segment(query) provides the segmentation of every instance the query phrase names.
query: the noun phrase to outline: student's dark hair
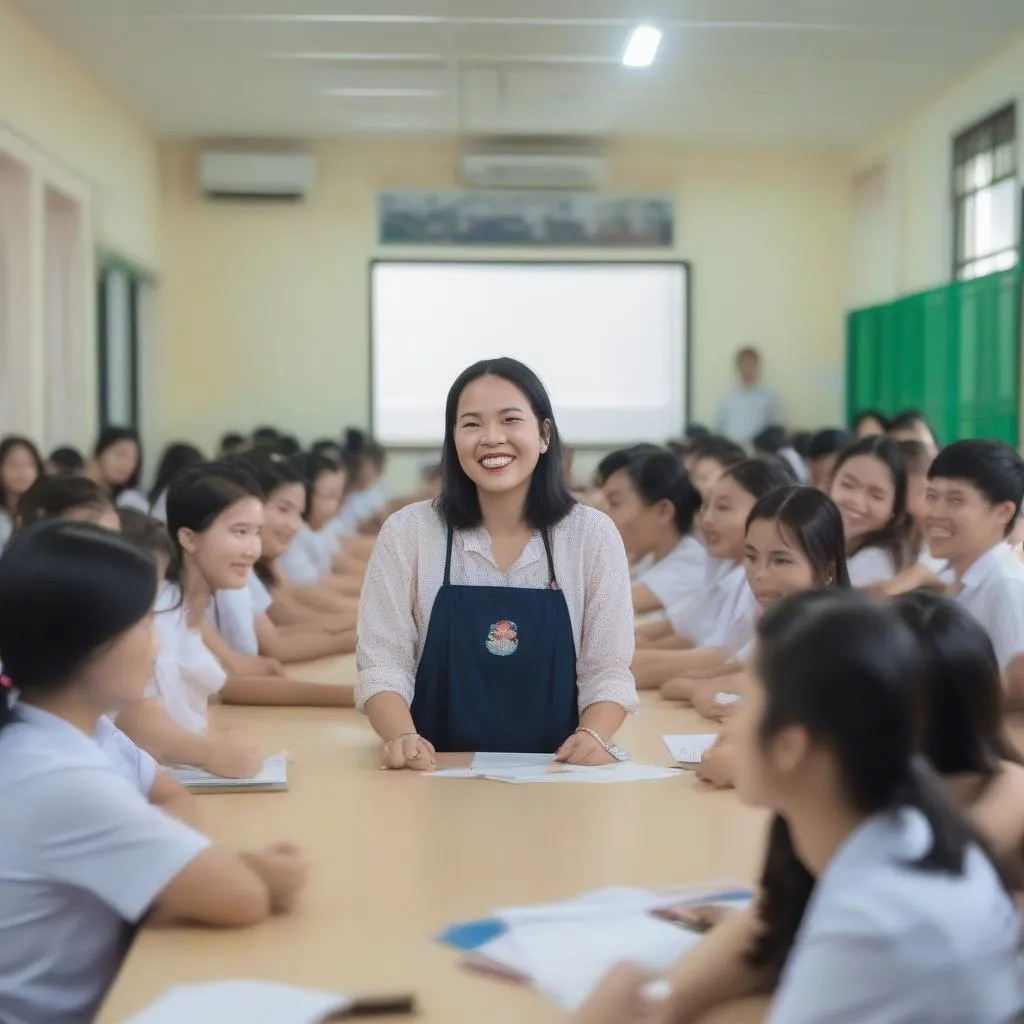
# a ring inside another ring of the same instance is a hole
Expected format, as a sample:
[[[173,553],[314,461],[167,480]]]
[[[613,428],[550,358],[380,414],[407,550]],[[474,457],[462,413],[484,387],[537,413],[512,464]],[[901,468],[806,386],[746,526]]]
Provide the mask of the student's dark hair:
[[[563,519],[575,504],[565,478],[560,439],[550,399],[542,382],[531,369],[515,359],[503,357],[477,362],[462,372],[452,385],[447,397],[445,411],[445,430],[442,459],[442,492],[435,505],[446,522],[456,530],[479,526],[482,520],[477,489],[460,465],[455,444],[455,431],[459,400],[464,389],[475,380],[488,375],[497,376],[514,385],[525,397],[540,426],[547,423],[550,430],[546,452],[541,454],[531,479],[524,508],[526,522],[535,529],[546,530]]]
[[[930,849],[906,866],[912,870],[960,876],[968,846],[975,842],[987,853],[985,846],[941,794],[932,771],[918,752],[916,680],[922,668],[917,643],[909,628],[886,607],[851,588],[829,588],[795,593],[764,613],[758,625],[753,668],[764,689],[764,707],[758,732],[763,746],[785,728],[798,725],[807,731],[813,744],[828,748],[834,756],[845,798],[865,817],[891,809],[910,808],[923,814],[933,835]],[[746,955],[749,965],[778,973],[786,962],[814,885],[814,878],[798,858],[787,823],[778,815],[772,825],[763,869],[758,911],[764,928]]]
[[[712,431],[707,427],[698,423],[691,423],[686,426],[684,430],[684,440],[690,444],[708,439],[713,436]]]
[[[722,478],[731,478],[745,491],[757,500],[777,489],[794,485],[796,480],[793,470],[785,460],[775,456],[754,456],[730,466],[723,471]]]
[[[908,439],[897,441],[896,445],[903,454],[906,462],[908,475],[917,476],[926,476],[934,458],[931,450],[923,442]]]
[[[175,549],[164,523],[157,519],[133,508],[121,508],[117,510],[121,528],[121,535],[134,543],[142,550],[153,557],[164,556],[170,563],[175,557]]]
[[[104,513],[115,508],[113,500],[101,486],[87,477],[67,476],[43,476],[23,495],[18,504],[15,517],[15,530],[22,530],[43,519],[63,518],[73,511],[87,512],[91,518],[97,519]]]
[[[299,454],[303,449],[298,439],[291,435],[282,435],[278,440],[277,445],[277,449],[283,456],[291,456]]]
[[[953,443],[939,452],[928,472],[928,479],[952,479],[965,481],[982,493],[988,502],[994,505],[1013,501],[1015,512],[1006,529],[1007,536],[1012,531],[1016,520],[1021,515],[1021,505],[1024,498],[1024,459],[1007,443],[1000,441],[978,440],[966,440]]]
[[[839,453],[849,445],[852,439],[850,433],[838,428],[827,428],[818,431],[812,435],[807,445],[806,458],[812,460],[828,457]]]
[[[802,459],[806,460],[809,456],[809,450],[813,435],[810,431],[797,431],[792,434],[790,441],[792,447]]]
[[[289,460],[294,471],[301,476],[306,488],[306,503],[304,515],[304,519],[308,519],[312,509],[316,483],[319,476],[323,473],[335,473],[347,469],[343,462],[327,454],[300,453]]]
[[[135,469],[130,478],[124,484],[109,488],[115,500],[124,491],[137,488],[141,479],[143,456],[140,434],[134,427],[118,426],[108,426],[101,431],[93,450],[94,459],[100,457],[106,450],[123,441],[129,441],[134,442],[138,456]]]
[[[47,461],[55,466],[59,474],[76,475],[84,473],[86,467],[84,457],[76,448],[69,446],[61,446],[53,450],[48,457]]]
[[[3,466],[11,452],[19,448],[24,449],[34,461],[37,473],[37,479],[42,477],[44,470],[43,463],[37,448],[28,438],[16,435],[10,435],[0,440],[0,510],[10,510],[8,504],[14,496],[6,494],[2,476]]]
[[[642,443],[616,450],[603,457],[598,464],[594,473],[594,483],[595,487],[601,487],[612,474],[627,467],[631,460],[636,456],[645,452],[651,452],[659,450],[657,446],[649,443]]]
[[[851,586],[846,561],[843,522],[837,506],[828,496],[814,488],[802,486],[776,487],[758,500],[747,518],[747,531],[754,521],[769,520],[775,522],[781,534],[801,551],[810,563],[816,578],[823,581],[830,580],[832,586],[847,587]]]
[[[761,358],[759,350],[751,346],[745,346],[738,351],[736,355],[736,360],[737,364],[746,357],[751,357],[760,362]]]
[[[978,774],[988,781],[999,772],[1002,760],[1023,764],[1024,759],[1008,737],[1004,726],[1003,709],[1004,695],[999,664],[989,635],[976,619],[953,600],[936,593],[920,590],[904,594],[890,601],[890,606],[915,636],[921,661],[921,750],[940,775]]]
[[[930,423],[921,411],[916,409],[909,409],[898,412],[888,422],[886,431],[891,432],[899,430],[913,429],[919,426],[923,426],[927,429],[933,440],[936,440],[936,434]]]
[[[155,600],[157,580],[153,559],[114,533],[90,524],[70,521],[49,521],[36,524],[12,538],[0,559],[0,653],[5,673],[27,703],[63,690],[97,653],[147,616]],[[9,717],[7,696],[0,694],[0,725]],[[54,629],[59,624],[60,642],[55,642]]]
[[[742,447],[729,439],[719,435],[711,435],[701,441],[697,441],[692,447],[690,455],[697,459],[707,458],[718,462],[724,469],[748,459],[747,454]]]
[[[174,556],[166,574],[169,581],[176,583],[180,582],[183,563],[183,555],[179,535],[179,530],[188,529],[200,534],[208,529],[221,513],[239,501],[249,497],[255,497],[262,501],[264,496],[252,473],[238,465],[225,462],[211,462],[188,468],[170,483],[167,499],[167,528],[174,550]]]
[[[283,486],[290,484],[299,484],[306,488],[307,479],[297,464],[301,457],[290,458],[260,451],[254,451],[223,460],[227,465],[235,465],[252,475],[264,496],[269,499],[273,492]]]
[[[328,438],[321,438],[314,442],[310,448],[310,454],[315,455],[326,454],[340,460],[342,451],[342,446],[338,441]]]
[[[674,525],[680,535],[685,536],[692,531],[694,519],[701,507],[702,498],[679,461],[670,451],[657,450],[635,454],[626,465],[625,470],[635,490],[645,504],[649,506],[667,499],[672,505],[674,510]]]
[[[775,455],[787,446],[788,439],[786,429],[780,425],[774,425],[766,427],[753,438],[753,447],[756,453]]]
[[[898,572],[916,560],[917,552],[914,545],[915,529],[912,518],[907,510],[907,470],[905,457],[895,442],[882,434],[864,438],[849,445],[839,456],[833,470],[833,481],[837,479],[844,465],[854,457],[871,456],[881,462],[888,470],[894,487],[893,512],[891,517],[881,529],[869,533],[858,539],[852,550],[848,550],[848,557],[867,548],[876,547],[888,552]]]
[[[224,434],[221,438],[219,444],[218,452],[221,457],[231,454],[236,454],[246,449],[249,445],[249,439],[240,433],[232,431]]]
[[[179,442],[168,444],[161,457],[153,484],[148,496],[151,507],[166,489],[177,474],[190,467],[204,462],[204,456],[197,448],[190,444]]]
[[[253,431],[252,438],[254,446],[269,445],[275,445],[280,440],[281,432],[276,428],[269,426],[259,426]]]
[[[854,417],[852,423],[852,431],[855,433],[860,427],[864,423],[869,420],[874,420],[881,426],[883,434],[889,429],[890,423],[888,419],[880,410],[873,408],[860,410]]]

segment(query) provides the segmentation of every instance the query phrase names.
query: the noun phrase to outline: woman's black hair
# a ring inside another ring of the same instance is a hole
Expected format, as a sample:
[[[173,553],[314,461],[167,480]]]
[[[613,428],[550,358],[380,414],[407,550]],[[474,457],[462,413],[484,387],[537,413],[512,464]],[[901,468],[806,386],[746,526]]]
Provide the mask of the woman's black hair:
[[[94,481],[86,477],[70,476],[42,476],[22,497],[18,504],[15,517],[15,530],[22,530],[44,519],[64,518],[73,511],[85,511],[97,520],[103,513],[115,509],[110,494]]]
[[[907,409],[897,413],[887,422],[887,431],[891,433],[898,430],[912,430],[919,426],[923,426],[927,430],[933,441],[937,443],[937,438],[933,428],[923,413],[916,409]]]
[[[0,659],[21,700],[30,703],[62,691],[94,656],[148,615],[156,596],[157,578],[153,559],[114,533],[84,522],[62,521],[39,522],[11,539],[0,562]],[[0,725],[9,717],[8,700],[0,693]],[[60,642],[55,642],[54,629],[59,624]]]
[[[852,423],[852,430],[855,434],[862,424],[868,420],[875,420],[880,425],[884,434],[889,428],[890,424],[888,419],[879,409],[869,408],[859,411],[854,417]]]
[[[121,527],[121,535],[135,544],[142,550],[154,558],[161,556],[167,559],[168,565],[175,557],[175,550],[165,524],[159,520],[136,509],[130,508],[119,508],[117,512]]]
[[[339,442],[329,438],[322,438],[314,442],[310,448],[310,454],[315,455],[327,454],[332,457],[340,460],[342,453],[342,447]]]
[[[908,439],[895,442],[904,457],[909,475],[921,475],[926,476],[935,458],[934,452],[922,442]]]
[[[729,439],[718,435],[711,435],[697,442],[692,445],[689,456],[695,459],[707,458],[716,461],[724,468],[735,465],[747,459],[747,454],[742,447]]]
[[[348,470],[343,462],[325,453],[315,455],[311,453],[300,453],[289,460],[292,468],[302,479],[306,489],[306,501],[303,519],[307,521],[311,513],[314,499],[317,478],[323,473],[335,473]],[[348,481],[351,477],[346,477],[346,492]]]
[[[635,490],[645,504],[650,506],[664,500],[670,501],[674,509],[674,525],[680,536],[686,536],[692,531],[694,519],[702,506],[702,498],[679,461],[669,450],[657,450],[636,454],[627,464],[625,469]]]
[[[2,468],[8,457],[14,449],[23,448],[27,451],[35,463],[37,471],[37,480],[43,476],[44,468],[40,454],[33,442],[22,436],[10,435],[0,440],[0,510],[14,511],[10,504],[12,496],[6,494],[2,477]]]
[[[46,461],[54,465],[59,474],[70,475],[79,475],[84,473],[86,466],[84,458],[76,448],[69,446],[61,446],[53,450]]]
[[[135,470],[129,479],[123,484],[109,488],[115,500],[123,491],[137,489],[141,477],[143,457],[140,435],[134,427],[116,426],[108,426],[101,431],[93,450],[93,457],[98,459],[106,450],[123,441],[130,441],[135,444],[138,456]]]
[[[641,443],[613,451],[601,459],[595,470],[593,479],[595,487],[601,487],[613,473],[625,468],[635,456],[648,452],[659,451],[658,446],[648,443]]]
[[[227,455],[237,454],[247,449],[249,445],[249,441],[245,436],[240,433],[232,431],[226,433],[221,437],[218,450],[219,456],[223,457]]]
[[[525,520],[535,530],[547,530],[563,519],[575,504],[565,477],[560,440],[551,402],[543,383],[529,367],[512,358],[503,357],[477,362],[462,372],[452,385],[447,397],[445,411],[445,431],[442,458],[442,492],[435,505],[446,523],[457,530],[480,526],[482,518],[477,488],[461,467],[455,443],[455,431],[459,399],[467,386],[484,375],[496,376],[514,385],[526,398],[540,427],[548,426],[547,451],[541,454],[531,478],[524,509]]]
[[[284,456],[289,457],[298,454],[303,450],[299,440],[292,435],[282,435],[279,439],[277,445],[277,450]]]
[[[789,487],[797,483],[792,467],[783,459],[775,456],[764,455],[745,459],[726,468],[723,472],[721,478],[731,478],[745,491],[757,500],[778,488]]]
[[[844,450],[854,438],[846,431],[838,428],[825,428],[814,433],[807,443],[805,459],[815,460],[836,455]]]
[[[1004,696],[999,664],[989,635],[977,620],[951,598],[919,589],[890,600],[890,607],[915,636],[922,662],[921,683],[921,750],[940,775],[977,774],[990,781],[999,771],[1003,760],[1024,764],[1024,759],[1006,734],[1003,715]]]
[[[788,436],[784,426],[774,425],[767,427],[756,435],[752,442],[756,454],[764,454],[775,455],[788,445]]]
[[[777,487],[758,499],[747,519],[747,531],[753,522],[760,520],[774,521],[781,533],[803,553],[811,565],[815,578],[832,581],[828,585],[847,587],[851,585],[846,562],[844,532],[841,514],[831,498],[814,488],[802,486]]]
[[[960,876],[969,845],[976,844],[988,854],[984,844],[940,792],[934,774],[918,753],[916,685],[922,666],[915,637],[898,616],[853,588],[826,588],[793,594],[765,612],[758,624],[753,669],[764,690],[764,706],[758,731],[763,746],[786,727],[801,726],[815,744],[831,749],[846,799],[864,816],[910,807],[925,816],[932,835],[931,848],[905,866],[912,870]],[[762,875],[758,912],[764,927],[746,956],[749,965],[779,973],[786,962],[816,881],[796,853],[788,824],[778,815],[772,824]]]
[[[832,481],[836,480],[844,464],[854,457],[871,456],[879,460],[889,471],[894,488],[893,514],[887,523],[879,530],[870,532],[857,540],[854,547],[848,551],[848,558],[866,548],[877,547],[889,553],[898,572],[916,560],[917,552],[914,548],[914,523],[906,507],[908,486],[906,460],[897,443],[884,435],[868,436],[854,442],[841,452],[833,468]]]
[[[159,497],[167,488],[176,475],[191,466],[198,465],[204,462],[204,457],[198,448],[186,443],[176,442],[167,446],[162,454],[153,485],[148,496],[150,506],[154,505]]]
[[[167,504],[167,528],[174,550],[174,556],[166,574],[168,580],[174,583],[180,582],[183,565],[183,554],[179,534],[183,528],[202,534],[226,509],[249,496],[264,501],[264,496],[252,473],[237,465],[224,462],[211,462],[186,469],[173,480],[168,489]]]
[[[252,439],[254,447],[273,446],[280,440],[281,432],[276,428],[269,426],[260,426],[253,431]]]
[[[810,431],[797,431],[792,434],[790,440],[791,447],[795,450],[800,457],[806,461],[809,456],[809,451],[813,435]]]

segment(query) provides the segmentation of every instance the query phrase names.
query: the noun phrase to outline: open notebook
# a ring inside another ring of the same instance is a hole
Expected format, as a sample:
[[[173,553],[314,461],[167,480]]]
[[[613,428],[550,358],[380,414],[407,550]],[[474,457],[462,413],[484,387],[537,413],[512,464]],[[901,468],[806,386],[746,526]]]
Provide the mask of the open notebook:
[[[196,791],[283,791],[288,789],[288,751],[283,751],[264,760],[261,770],[253,777],[242,779],[225,778],[193,767],[174,767],[167,769],[173,778],[189,789]]]

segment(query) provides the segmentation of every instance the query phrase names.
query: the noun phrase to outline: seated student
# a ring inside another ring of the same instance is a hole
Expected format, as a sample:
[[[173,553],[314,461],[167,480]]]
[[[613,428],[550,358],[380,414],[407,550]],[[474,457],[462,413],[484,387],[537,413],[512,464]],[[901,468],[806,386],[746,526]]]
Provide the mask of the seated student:
[[[10,708],[0,700],[0,806],[4,806],[0,858],[0,1018],[7,1024],[86,1024],[93,1019],[129,945],[135,927],[151,909],[178,922],[220,927],[251,926],[273,911],[290,911],[305,883],[306,866],[300,851],[283,843],[241,856],[225,849],[155,805],[151,765],[133,767],[122,746],[111,758],[109,717],[140,699],[156,652],[151,611],[157,586],[153,562],[129,543],[98,527],[78,522],[48,522],[35,525],[15,538],[0,563],[0,657],[18,689],[19,701]],[[60,623],[60,642],[55,644],[53,631],[39,624]]]
[[[854,436],[858,439],[873,436],[885,435],[889,428],[889,421],[881,412],[875,409],[866,409],[858,413],[854,418],[852,428]]]
[[[704,441],[695,444],[684,463],[694,485],[706,502],[712,486],[725,470],[745,460],[748,456],[743,449],[729,439],[713,435]]]
[[[218,458],[223,458],[232,455],[241,454],[249,450],[250,446],[249,440],[241,434],[236,432],[228,432],[223,435],[218,446]]]
[[[256,449],[269,449],[274,451],[278,451],[278,445],[282,436],[279,430],[270,426],[260,426],[253,431],[251,448]]]
[[[949,805],[917,751],[915,727],[919,656],[914,635],[891,611],[852,591],[832,588],[795,594],[766,613],[759,624],[757,648],[732,727],[737,751],[737,791],[744,802],[775,811],[757,903],[714,928],[665,975],[671,987],[663,1020],[679,1024],[696,1022],[711,1009],[775,988],[767,1018],[773,1024],[816,1024],[820,1022],[917,1021],[939,1024],[1009,1021],[1024,1005],[1024,965],[1020,917],[995,864],[969,827]],[[577,1015],[577,1024],[601,1019],[592,1005],[593,1016]]]
[[[149,501],[139,489],[142,465],[142,450],[138,433],[134,428],[110,426],[102,431],[93,450],[93,456],[87,468],[87,476],[107,491],[118,507],[132,507],[144,512],[149,511]]]
[[[149,514],[166,524],[166,511],[167,491],[170,483],[181,471],[204,462],[204,456],[197,448],[189,444],[177,442],[167,446],[161,457],[153,485],[148,494],[149,506]]]
[[[345,431],[346,438],[341,460],[345,470],[347,484],[341,508],[337,514],[340,533],[355,534],[359,532],[361,524],[372,519],[377,512],[386,504],[387,499],[382,480],[386,459],[386,449],[357,429],[350,428]]]
[[[793,447],[784,427],[777,425],[773,425],[766,428],[753,438],[753,447],[755,455],[774,455],[784,459],[793,471],[795,478],[799,484],[806,484],[810,482],[810,475],[807,467],[803,459]]]
[[[392,516],[382,529],[366,574],[359,619],[357,703],[383,741],[383,763],[390,768],[432,769],[435,750],[555,752],[557,759],[579,764],[607,764],[626,755],[611,743],[614,733],[639,703],[629,665],[634,646],[628,567],[622,542],[612,522],[602,513],[572,501],[563,476],[559,438],[549,397],[535,373],[514,359],[502,358],[475,363],[455,380],[445,404],[444,489],[439,501],[414,504]]]
[[[293,457],[298,455],[302,452],[302,448],[301,444],[296,437],[292,435],[282,434],[278,439],[276,447],[277,452],[286,457]]]
[[[894,416],[888,423],[886,433],[888,437],[896,442],[910,440],[917,441],[925,446],[933,458],[938,453],[939,449],[933,429],[920,411],[916,410],[906,410]]]
[[[794,484],[792,472],[786,463],[774,457],[756,457],[730,467],[713,485],[700,522],[709,562],[705,585],[666,610],[670,637],[658,633],[659,624],[639,630],[644,646],[636,651],[632,668],[639,689],[657,688],[669,679],[701,673],[716,675],[753,637],[757,608],[743,569],[746,521],[756,501],[772,490]]]
[[[607,505],[603,489],[606,482],[613,474],[626,467],[634,456],[647,452],[659,450],[657,445],[646,443],[643,443],[612,451],[600,460],[593,474],[590,493],[586,503],[607,513]]]
[[[83,456],[75,447],[63,446],[54,449],[48,457],[44,465],[44,470],[47,475],[60,475],[81,476],[85,474],[86,465]]]
[[[296,457],[295,466],[302,472],[307,484],[307,497],[302,528],[280,560],[279,565],[285,577],[292,583],[308,585],[329,578],[340,532],[336,519],[345,493],[346,474],[341,464],[325,455]]]
[[[18,436],[9,436],[0,441],[0,553],[14,530],[16,511],[20,499],[43,475],[43,464],[38,451],[34,444],[26,438]]]
[[[956,600],[979,620],[992,640],[1006,686],[1007,701],[1014,703],[1024,700],[1024,566],[1014,556],[1007,540],[1019,515],[1024,494],[1024,461],[1008,444],[993,441],[969,440],[953,443],[938,454],[930,469],[927,496],[926,537],[931,555],[947,560],[956,577]]]
[[[840,454],[851,442],[851,436],[845,431],[833,428],[817,431],[808,441],[805,460],[809,473],[811,485],[828,494],[836,462]]]
[[[15,531],[23,529],[42,519],[61,518],[93,523],[116,533],[120,528],[117,511],[109,494],[93,481],[85,477],[53,476],[40,478],[22,497],[18,504],[15,520]]]
[[[677,458],[665,449],[636,455],[625,466],[610,475],[604,485],[606,510],[619,531],[631,562],[644,564],[644,569],[635,576],[632,590],[634,611],[638,613],[653,612],[674,604],[703,583],[706,574],[708,558],[701,543],[693,535],[694,520],[701,506],[701,498]]]
[[[849,575],[853,586],[862,587],[887,582],[914,561],[917,552],[912,551],[914,524],[906,508],[907,478],[905,459],[895,443],[884,437],[869,437],[853,443],[840,454],[834,468],[830,494],[842,514],[845,532]]]

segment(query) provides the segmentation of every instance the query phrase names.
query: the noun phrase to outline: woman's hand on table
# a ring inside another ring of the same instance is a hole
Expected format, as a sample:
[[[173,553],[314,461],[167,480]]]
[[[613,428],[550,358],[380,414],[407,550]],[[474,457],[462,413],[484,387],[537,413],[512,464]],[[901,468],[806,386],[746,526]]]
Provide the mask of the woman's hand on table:
[[[666,1019],[667,1001],[670,990],[667,982],[657,981],[651,972],[634,964],[620,964],[610,971],[588,999],[568,1020],[568,1024],[658,1024]]]
[[[419,734],[410,733],[384,743],[382,747],[382,766],[386,769],[407,769],[421,771],[432,771],[435,767],[435,751],[433,746]]]
[[[287,913],[293,910],[300,894],[307,882],[309,865],[300,848],[290,843],[280,842],[272,844],[257,852],[242,855],[246,862],[260,877],[268,889],[272,913]]]
[[[728,680],[716,678],[698,684],[694,687],[691,699],[694,707],[702,716],[714,721],[722,721],[734,705],[718,703],[716,699],[719,693],[729,692],[729,685]]]
[[[555,762],[587,766],[597,766],[615,763],[615,758],[588,732],[581,731],[575,733],[566,740],[555,754]]]
[[[236,779],[250,778],[258,773],[263,763],[263,756],[257,744],[243,734],[225,731],[212,734],[209,738],[209,751],[200,767],[212,774],[225,778]]]
[[[696,768],[696,775],[702,781],[717,788],[731,788],[734,784],[734,759],[731,746],[720,737],[715,744],[705,752],[701,761]]]

